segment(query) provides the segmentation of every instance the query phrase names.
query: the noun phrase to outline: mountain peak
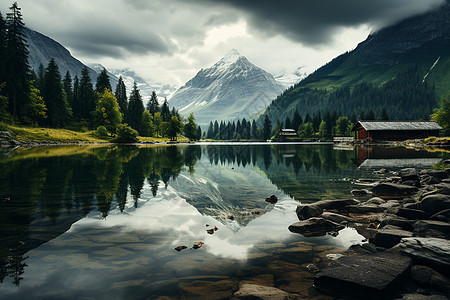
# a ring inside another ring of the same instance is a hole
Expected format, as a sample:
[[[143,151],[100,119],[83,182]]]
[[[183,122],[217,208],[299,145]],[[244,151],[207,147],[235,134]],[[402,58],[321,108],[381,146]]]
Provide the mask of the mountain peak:
[[[231,49],[222,59],[217,62],[217,65],[223,67],[221,68],[226,68],[233,64],[241,57],[242,57],[239,52],[235,49]]]

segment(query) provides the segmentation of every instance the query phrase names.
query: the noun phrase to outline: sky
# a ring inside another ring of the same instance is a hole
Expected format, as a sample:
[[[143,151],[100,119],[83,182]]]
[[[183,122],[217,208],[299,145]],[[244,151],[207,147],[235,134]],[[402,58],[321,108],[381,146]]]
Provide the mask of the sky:
[[[372,32],[389,25],[439,6],[444,0],[212,0],[18,0],[18,4],[21,9],[26,26],[56,40],[70,50],[72,55],[86,64],[99,63],[109,69],[131,69],[148,81],[181,86],[195,75],[200,69],[210,67],[232,49],[236,49],[253,63],[273,74],[291,73],[300,68],[300,72],[311,72],[346,51],[352,50]],[[0,0],[0,10],[3,15],[8,12],[13,0]]]

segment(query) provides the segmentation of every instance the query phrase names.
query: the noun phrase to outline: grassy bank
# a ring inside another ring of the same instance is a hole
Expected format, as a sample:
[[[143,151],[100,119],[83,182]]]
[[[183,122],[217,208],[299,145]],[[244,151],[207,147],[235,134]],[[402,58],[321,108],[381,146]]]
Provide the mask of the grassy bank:
[[[20,142],[40,142],[63,143],[106,143],[110,142],[112,138],[101,138],[95,135],[95,131],[88,131],[84,132],[65,129],[55,128],[32,127],[8,125],[4,123],[0,123],[0,131],[9,131],[13,133],[15,139]],[[169,142],[170,138],[142,137],[138,137],[140,142],[156,142],[160,143]],[[178,139],[179,142],[189,142],[189,140],[183,136]]]

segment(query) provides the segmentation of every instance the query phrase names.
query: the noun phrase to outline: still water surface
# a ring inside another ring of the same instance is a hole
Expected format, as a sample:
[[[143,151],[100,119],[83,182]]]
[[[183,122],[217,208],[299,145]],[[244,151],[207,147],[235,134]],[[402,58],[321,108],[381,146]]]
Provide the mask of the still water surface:
[[[204,145],[127,147],[109,146],[74,146],[37,148],[0,155],[0,299],[153,299],[163,296],[175,299],[217,299],[230,298],[243,282],[273,286],[308,298],[327,299],[311,287],[313,274],[306,267],[312,263],[320,267],[328,263],[327,255],[342,252],[351,245],[364,242],[364,238],[354,228],[346,228],[337,235],[309,238],[288,231],[288,226],[297,220],[295,209],[298,204],[325,199],[348,198],[356,178],[374,178],[373,170],[393,163],[396,168],[410,164],[425,167],[442,160],[442,154],[412,151],[404,149],[368,148],[333,149],[333,145],[286,145],[208,144]],[[278,198],[277,204],[269,204],[263,200],[274,193]],[[204,242],[200,249],[192,249],[195,242]],[[182,245],[188,247],[178,253],[174,248]]]

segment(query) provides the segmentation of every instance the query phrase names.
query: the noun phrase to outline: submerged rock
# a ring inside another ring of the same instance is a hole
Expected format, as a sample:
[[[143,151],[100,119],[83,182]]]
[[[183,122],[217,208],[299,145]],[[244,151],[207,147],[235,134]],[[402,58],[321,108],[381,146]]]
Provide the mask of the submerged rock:
[[[305,236],[322,236],[331,231],[338,231],[346,227],[342,225],[322,218],[314,217],[307,220],[300,221],[293,224],[289,226],[289,230],[292,232],[301,234]]]
[[[299,220],[306,220],[312,217],[317,217],[321,216],[323,211],[321,207],[313,204],[307,204],[305,205],[298,205],[296,211]]]
[[[200,241],[201,242],[195,242],[192,248],[195,249],[201,248],[204,243]]]
[[[265,199],[265,201],[270,203],[273,204],[277,203],[278,199],[275,195],[271,195],[271,196]]]
[[[349,205],[356,205],[360,203],[360,201],[353,199],[338,199],[336,200],[323,200],[315,202],[314,205],[318,206],[323,209],[325,210],[342,209]]]
[[[417,192],[418,188],[413,186],[391,183],[380,183],[379,185],[375,186],[372,190],[373,195],[383,198],[384,197],[391,197],[395,198],[407,196],[411,195]]]
[[[298,295],[292,295],[286,292],[281,290],[274,287],[270,287],[252,284],[243,284],[240,288],[233,296],[237,299],[249,299],[272,300],[281,300],[298,299]]]
[[[354,297],[360,299],[389,299],[396,295],[407,276],[408,270],[412,259],[396,254],[383,252],[375,254],[365,254],[361,253],[357,255],[345,256],[331,263],[329,267],[318,273],[314,278],[314,285],[319,289],[329,294],[334,295]]]

